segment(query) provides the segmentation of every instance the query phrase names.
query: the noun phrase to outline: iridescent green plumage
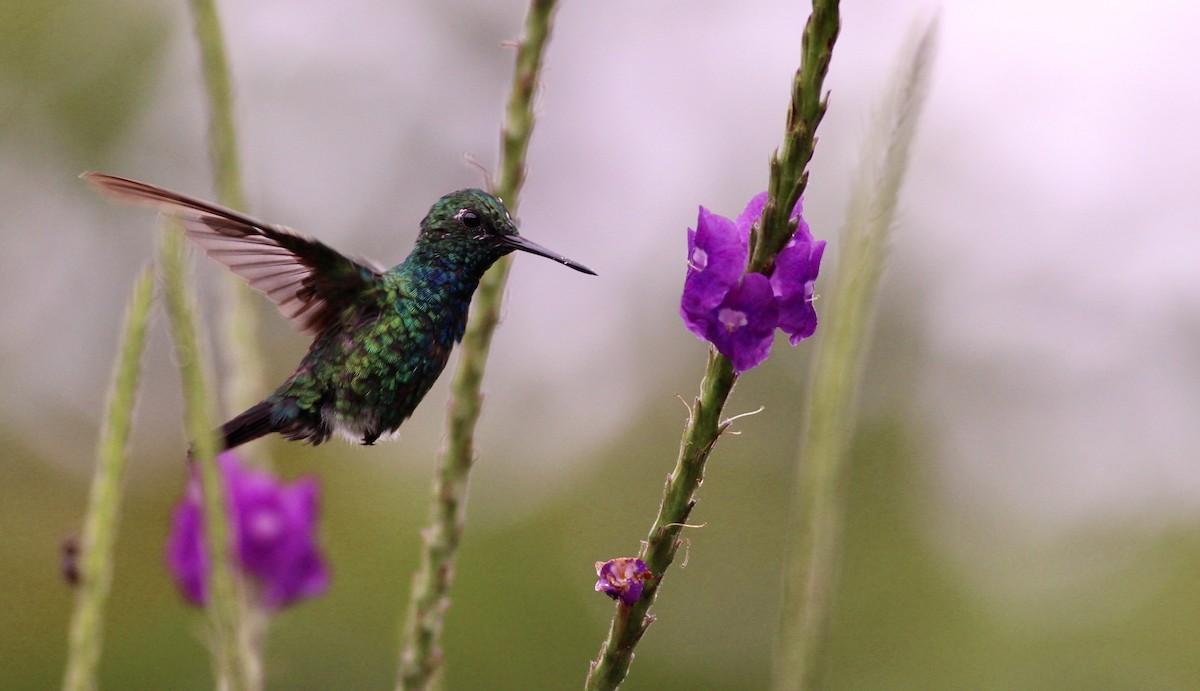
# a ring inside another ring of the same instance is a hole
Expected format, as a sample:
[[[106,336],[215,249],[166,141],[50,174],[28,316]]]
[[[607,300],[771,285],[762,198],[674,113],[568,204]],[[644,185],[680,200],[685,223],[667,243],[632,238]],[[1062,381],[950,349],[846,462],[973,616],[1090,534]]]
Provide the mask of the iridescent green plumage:
[[[350,259],[327,246],[284,227],[265,224],[243,214],[139,182],[88,172],[84,177],[108,193],[126,199],[159,204],[182,223],[185,231],[210,257],[223,264],[271,299],[298,328],[316,337],[298,368],[276,391],[220,428],[225,448],[231,448],[272,432],[319,445],[337,431],[366,444],[393,432],[409,417],[442,371],[454,344],[462,338],[470,300],[484,272],[499,258],[517,249],[544,256],[586,273],[591,270],[520,237],[513,219],[499,199],[479,189],[460,190],[440,198],[422,222],[416,245],[406,261],[386,271],[369,262]]]

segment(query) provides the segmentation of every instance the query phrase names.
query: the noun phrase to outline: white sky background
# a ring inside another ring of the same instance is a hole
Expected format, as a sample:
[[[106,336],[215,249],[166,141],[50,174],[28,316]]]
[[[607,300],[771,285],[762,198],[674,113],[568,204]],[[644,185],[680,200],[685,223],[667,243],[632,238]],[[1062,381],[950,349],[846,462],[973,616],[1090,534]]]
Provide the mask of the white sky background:
[[[1194,41],[1200,6],[1189,2],[993,2],[944,2],[933,86],[907,185],[891,283],[920,286],[929,355],[914,377],[921,412],[938,435],[939,477],[952,500],[992,506],[1042,525],[1166,510],[1193,513],[1200,491],[1200,395],[1200,133],[1200,52]],[[699,371],[703,348],[672,321],[683,270],[684,231],[700,203],[732,217],[766,182],[766,157],[778,143],[806,5],[789,2],[567,2],[558,15],[520,216],[524,234],[599,271],[595,280],[532,257],[518,259],[488,375],[489,391],[506,393],[484,419],[495,430],[520,420],[531,461],[557,466],[566,449],[593,446],[622,425],[651,374]],[[245,174],[255,214],[319,236],[342,250],[396,263],[408,252],[417,221],[438,195],[479,181],[460,156],[469,151],[490,168],[512,53],[489,48],[518,33],[522,3],[279,0],[222,4],[237,85]],[[143,212],[99,212],[60,160],[36,153],[23,163],[0,162],[0,188],[6,210],[7,280],[29,286],[52,277],[63,290],[24,298],[7,311],[0,353],[28,364],[9,376],[28,395],[3,397],[3,414],[20,423],[65,409],[82,419],[96,415],[108,370],[84,355],[99,348],[110,362],[111,316],[127,292],[127,272],[144,253],[153,221]],[[911,23],[938,10],[932,2],[848,2],[830,79],[833,103],[823,125],[806,211],[819,238],[837,233],[858,141]],[[159,95],[110,170],[208,197],[203,114],[188,18],[180,13]],[[83,288],[97,305],[94,341],[62,339],[32,348],[48,318],[66,313]],[[411,442],[436,446],[443,407],[428,404],[403,431]],[[97,229],[117,218],[133,223],[126,258],[104,256]],[[36,440],[55,456],[87,455],[91,442]],[[54,147],[31,121],[26,152]],[[11,234],[36,220],[57,229],[57,236]],[[22,260],[44,251],[60,257],[53,269]],[[171,402],[173,377],[149,400]],[[168,417],[151,405],[139,423]],[[555,398],[555,389],[590,392]]]
[[[973,500],[1001,499],[1032,520],[1181,510],[1195,516],[1200,487],[1200,370],[1200,199],[1200,137],[1195,126],[1200,110],[1200,54],[1190,28],[1200,16],[1192,3],[1057,3],[948,3],[937,79],[908,197],[914,215],[928,224],[911,234],[922,246],[904,254],[930,272],[932,351],[922,393],[944,436],[946,478]]]

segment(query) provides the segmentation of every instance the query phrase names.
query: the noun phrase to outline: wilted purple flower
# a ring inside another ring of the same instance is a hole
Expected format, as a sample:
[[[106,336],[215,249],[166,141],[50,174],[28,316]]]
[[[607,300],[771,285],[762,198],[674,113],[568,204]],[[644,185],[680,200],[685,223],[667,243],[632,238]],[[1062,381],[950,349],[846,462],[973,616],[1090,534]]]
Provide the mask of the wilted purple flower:
[[[595,585],[595,591],[604,593],[615,600],[619,599],[625,606],[632,606],[640,597],[646,581],[654,577],[643,560],[636,558],[624,557],[602,562],[596,562],[595,567],[599,577]]]
[[[745,272],[751,228],[761,215],[768,194],[764,192],[752,198],[735,222],[700,207],[696,230],[688,229],[688,265],[680,311],[686,327],[700,338],[710,342],[729,359],[739,374],[762,363],[769,354],[776,326],[789,335],[792,346],[813,334],[818,319],[812,305],[813,285],[819,270],[826,241],[815,241],[801,215],[802,203],[798,200],[790,217],[798,223],[794,236],[776,258],[775,266],[770,276]]]
[[[230,528],[233,535],[237,568],[256,585],[258,602],[271,611],[301,600],[319,595],[327,589],[329,580],[327,568],[315,542],[319,489],[315,481],[306,477],[286,486],[265,472],[242,469],[233,452],[224,452],[217,459],[231,511]],[[183,499],[175,511],[167,549],[168,565],[187,599],[198,606],[206,604],[209,565],[204,534],[201,486],[198,468],[193,467]]]

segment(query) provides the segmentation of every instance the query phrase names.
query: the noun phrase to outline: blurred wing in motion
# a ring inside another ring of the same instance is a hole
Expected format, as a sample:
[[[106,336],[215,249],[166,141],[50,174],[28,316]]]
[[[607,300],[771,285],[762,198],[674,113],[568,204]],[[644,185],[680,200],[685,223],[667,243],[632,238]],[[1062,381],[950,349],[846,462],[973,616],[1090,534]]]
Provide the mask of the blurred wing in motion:
[[[209,256],[246,280],[251,287],[267,296],[300,331],[314,335],[339,320],[345,311],[367,307],[373,303],[371,297],[379,286],[383,269],[371,262],[351,259],[322,243],[283,226],[267,224],[241,213],[152,185],[110,175],[88,172],[81,176],[95,187],[118,199],[161,206],[167,214],[181,223],[187,236]]]

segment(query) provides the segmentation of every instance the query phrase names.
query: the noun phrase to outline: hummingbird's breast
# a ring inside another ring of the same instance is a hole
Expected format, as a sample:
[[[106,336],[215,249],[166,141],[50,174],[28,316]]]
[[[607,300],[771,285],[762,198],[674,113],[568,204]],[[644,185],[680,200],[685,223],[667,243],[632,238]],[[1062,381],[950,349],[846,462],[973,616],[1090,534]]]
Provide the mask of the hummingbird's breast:
[[[463,335],[470,299],[477,281],[435,280],[437,276],[389,276],[374,314],[344,325],[336,333],[322,334],[312,351],[327,351],[317,356],[326,402],[322,415],[331,418],[334,427],[356,438],[392,432],[411,414],[444,369],[453,346]]]
[[[409,417],[443,371],[453,347],[463,336],[470,301],[482,272],[467,272],[423,262],[415,266],[409,261],[384,274],[379,288],[355,310],[344,313],[341,321],[326,328],[313,343],[297,371],[271,397],[278,410],[291,411],[285,417],[308,420],[306,425],[340,433],[348,437],[369,443],[394,431]]]

